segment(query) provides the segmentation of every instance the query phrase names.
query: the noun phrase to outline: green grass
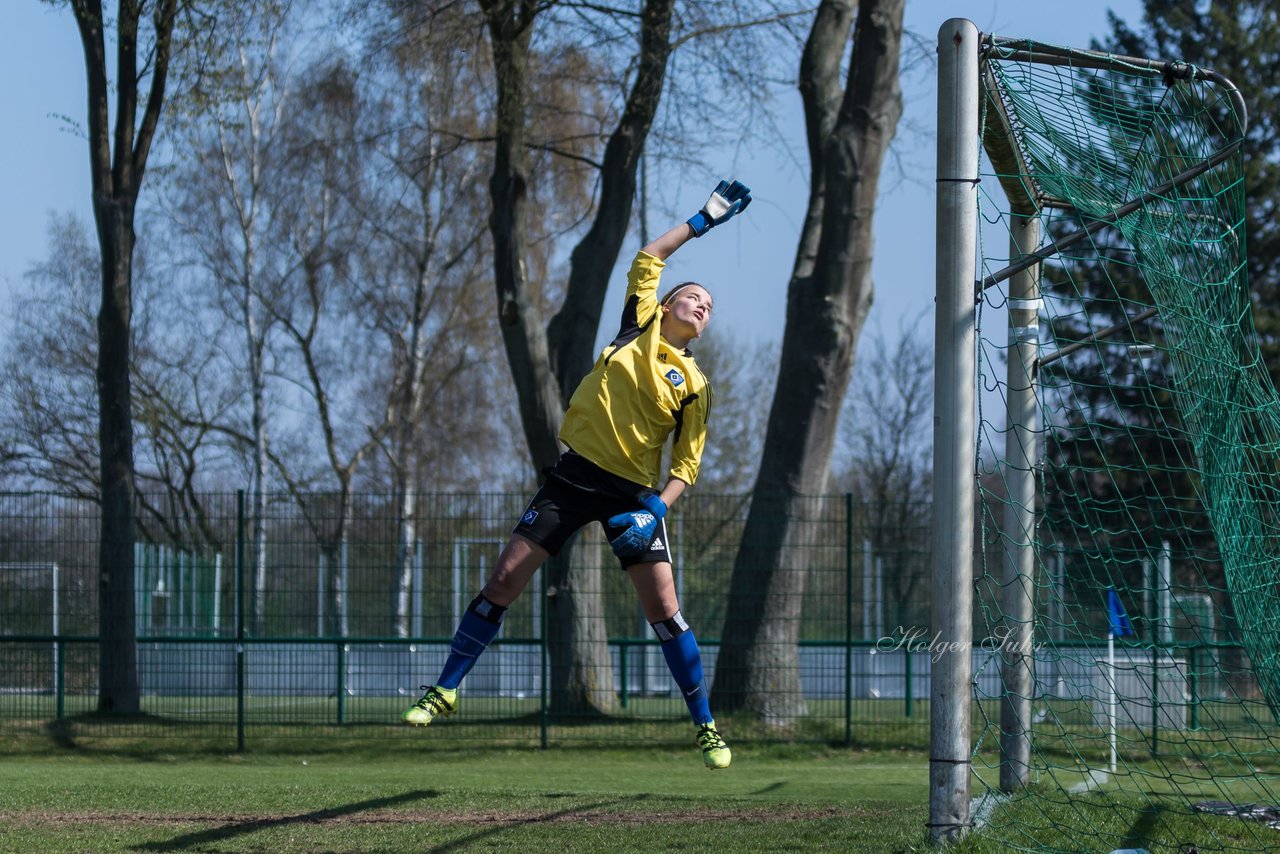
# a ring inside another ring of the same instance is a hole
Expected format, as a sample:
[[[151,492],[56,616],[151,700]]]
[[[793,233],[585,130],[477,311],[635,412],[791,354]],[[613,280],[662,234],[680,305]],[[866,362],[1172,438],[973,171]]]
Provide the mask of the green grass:
[[[1061,790],[1044,786],[998,806],[987,816],[982,828],[954,847],[949,854],[1003,854],[1010,851],[1071,852],[1141,848],[1153,854],[1185,854],[1215,851],[1247,852],[1274,851],[1280,843],[1280,833],[1257,821],[1195,813],[1182,798],[1164,799],[1152,794],[1105,791],[1075,795],[1068,801]]]
[[[445,851],[815,851],[892,852],[924,849],[928,789],[927,764],[922,754],[833,751],[793,747],[737,748],[732,769],[708,773],[694,749],[610,750],[589,749],[448,751],[400,746],[392,753],[373,749],[333,751],[320,744],[317,752],[168,757],[141,759],[66,750],[44,757],[25,756],[0,763],[0,851],[82,852],[147,851]]]
[[[184,719],[175,705],[125,720],[83,712],[58,720],[5,720],[0,777],[0,851],[270,851],[274,854],[297,851],[809,851],[894,852],[930,849],[925,845],[928,791],[927,753],[919,745],[917,728],[858,721],[853,730],[855,749],[843,749],[844,721],[831,712],[780,731],[743,716],[720,721],[735,748],[735,764],[728,772],[707,773],[691,743],[689,725],[655,700],[636,702],[624,716],[558,719],[547,729],[551,750],[537,750],[540,718],[523,709],[483,702],[469,705],[470,718],[442,721],[425,732],[390,723],[402,704],[385,703],[365,722],[334,726],[325,713],[309,726],[299,720],[258,718],[248,728],[248,752],[234,754],[234,727]],[[1193,813],[1189,805],[1202,800],[1275,803],[1280,770],[1269,734],[1183,731],[1163,734],[1160,756],[1152,757],[1149,742],[1129,734],[1120,739],[1121,773],[1093,784],[1090,771],[1105,766],[1107,739],[1095,729],[1045,726],[1033,761],[1034,797],[1000,798],[974,810],[984,825],[953,851],[974,854],[1012,850],[1071,851],[1142,847],[1152,852],[1253,851],[1280,846],[1280,833],[1255,822]],[[978,798],[998,785],[998,750],[990,721],[979,726],[972,793]]]
[[[39,753],[51,746],[129,750],[132,743],[155,744],[160,750],[183,750],[180,745],[195,742],[205,749],[234,750],[237,744],[235,698],[174,697],[146,698],[144,714],[128,717],[98,714],[78,697],[57,718],[50,697],[24,697],[21,708],[0,711],[0,736],[16,750]],[[432,727],[432,743],[462,749],[470,746],[539,747],[545,737],[548,746],[606,745],[636,747],[685,746],[691,736],[684,702],[674,698],[634,698],[616,714],[560,714],[543,718],[537,701],[482,697],[466,700],[462,713]],[[362,698],[345,703],[339,726],[336,701],[321,697],[272,698],[254,696],[247,705],[244,734],[248,749],[277,749],[285,742],[323,737],[357,749],[363,744],[415,744],[421,735],[400,723],[399,715],[412,700],[401,698]],[[786,728],[763,723],[750,714],[726,715],[719,722],[726,735],[738,743],[808,742],[815,749],[845,743],[844,703],[837,701],[810,701],[807,715]],[[901,701],[867,710],[851,721],[852,747],[863,749],[928,749],[928,708],[918,709],[905,718]],[[160,747],[166,741],[174,742],[172,748]]]
[[[423,733],[412,743],[340,743],[319,739],[235,755],[166,738],[133,744],[127,753],[92,744],[15,754],[0,762],[0,852],[269,851],[273,854],[320,851],[720,852],[789,851],[925,852],[928,788],[927,756],[917,751],[848,750],[798,745],[739,745],[729,771],[707,772],[693,749],[565,747],[550,750],[442,747]],[[1085,777],[1077,768],[1041,769],[1031,790],[974,813],[984,827],[947,851],[951,854],[993,854],[1010,850],[1089,851],[1139,846],[1157,852],[1266,850],[1280,842],[1280,833],[1256,822],[1193,813],[1187,806],[1196,799],[1258,801],[1257,787],[1232,790],[1215,781],[1184,781],[1175,796],[1157,764],[1147,762],[1091,791],[1065,795]],[[972,790],[977,797],[997,781],[997,769],[978,767]]]

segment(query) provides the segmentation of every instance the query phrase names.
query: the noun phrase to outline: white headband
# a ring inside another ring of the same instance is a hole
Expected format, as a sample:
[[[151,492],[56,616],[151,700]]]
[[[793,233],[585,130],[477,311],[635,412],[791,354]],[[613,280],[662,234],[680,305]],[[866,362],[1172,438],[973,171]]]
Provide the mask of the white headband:
[[[685,284],[684,284],[677,287],[666,296],[660,305],[668,305],[680,291],[688,287],[696,285],[698,283],[690,282]]]

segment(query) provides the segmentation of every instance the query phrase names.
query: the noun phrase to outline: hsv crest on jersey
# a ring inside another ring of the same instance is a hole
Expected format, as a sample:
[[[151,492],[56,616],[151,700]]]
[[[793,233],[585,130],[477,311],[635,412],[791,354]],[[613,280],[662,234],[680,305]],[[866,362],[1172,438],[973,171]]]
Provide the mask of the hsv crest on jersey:
[[[684,383],[685,379],[676,368],[672,367],[665,375],[667,379],[671,382],[673,386],[678,387]]]

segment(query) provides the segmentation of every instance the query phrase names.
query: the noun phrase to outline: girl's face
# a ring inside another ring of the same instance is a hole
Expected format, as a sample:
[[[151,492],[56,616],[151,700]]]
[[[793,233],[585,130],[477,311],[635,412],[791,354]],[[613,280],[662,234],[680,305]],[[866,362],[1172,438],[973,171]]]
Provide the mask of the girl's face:
[[[691,337],[696,338],[700,336],[709,322],[713,306],[711,294],[699,285],[688,285],[677,291],[662,307],[664,314],[664,320],[676,322],[691,327]]]

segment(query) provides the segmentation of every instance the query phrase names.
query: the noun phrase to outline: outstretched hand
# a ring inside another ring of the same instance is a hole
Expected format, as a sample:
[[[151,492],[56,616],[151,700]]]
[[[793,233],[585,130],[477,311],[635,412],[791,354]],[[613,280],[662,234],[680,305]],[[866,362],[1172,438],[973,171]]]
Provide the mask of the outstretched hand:
[[[735,180],[731,182],[722,180],[701,210],[687,221],[696,236],[700,237],[712,228],[725,222],[745,210],[751,201],[750,188]]]

